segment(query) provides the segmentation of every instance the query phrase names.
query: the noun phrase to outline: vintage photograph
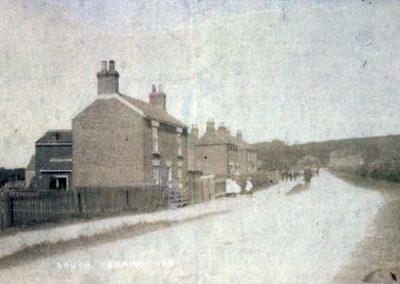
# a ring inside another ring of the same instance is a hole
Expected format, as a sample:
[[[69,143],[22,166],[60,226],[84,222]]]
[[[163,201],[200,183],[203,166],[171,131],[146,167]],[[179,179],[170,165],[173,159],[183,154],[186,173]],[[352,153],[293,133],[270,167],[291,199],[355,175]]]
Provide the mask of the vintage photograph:
[[[207,284],[212,283],[311,284],[400,283],[400,0],[0,0],[0,284],[29,283],[45,284],[174,283]]]

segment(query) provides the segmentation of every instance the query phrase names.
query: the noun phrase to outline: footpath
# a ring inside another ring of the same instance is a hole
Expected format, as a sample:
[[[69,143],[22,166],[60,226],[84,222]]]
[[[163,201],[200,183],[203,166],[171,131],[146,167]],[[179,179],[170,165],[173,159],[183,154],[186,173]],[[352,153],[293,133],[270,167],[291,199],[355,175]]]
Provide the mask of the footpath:
[[[118,216],[94,220],[78,221],[64,225],[54,224],[46,224],[35,229],[29,230],[23,230],[14,234],[6,233],[0,236],[0,260],[33,247],[38,247],[52,245],[56,245],[81,239],[86,239],[109,234],[123,230],[130,229],[134,230],[137,227],[142,227],[145,225],[154,225],[158,223],[178,223],[188,221],[206,216],[212,214],[224,213],[229,210],[231,203],[229,199],[213,200],[207,203],[191,205],[183,208],[164,210],[150,213]]]

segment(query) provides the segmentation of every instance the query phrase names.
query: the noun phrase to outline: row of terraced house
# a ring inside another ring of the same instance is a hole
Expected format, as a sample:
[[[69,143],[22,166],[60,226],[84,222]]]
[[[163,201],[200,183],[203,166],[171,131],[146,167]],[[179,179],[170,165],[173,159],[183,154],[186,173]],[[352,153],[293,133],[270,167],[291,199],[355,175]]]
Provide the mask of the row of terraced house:
[[[121,93],[119,89],[119,73],[116,71],[114,61],[103,61],[101,70],[97,74],[98,90],[93,102],[72,119],[72,130],[49,130],[35,142],[35,153],[26,170],[26,183],[32,188],[69,190],[75,187],[121,187],[144,183],[164,184],[182,191],[186,191],[190,182],[190,172],[196,172],[200,176],[210,176],[225,178],[229,176],[246,175],[256,171],[257,155],[252,146],[245,142],[240,130],[234,137],[222,123],[217,130],[212,119],[207,122],[205,133],[199,138],[199,129],[194,125],[189,133],[188,127],[168,113],[166,107],[166,96],[161,87],[153,85],[147,102]]]

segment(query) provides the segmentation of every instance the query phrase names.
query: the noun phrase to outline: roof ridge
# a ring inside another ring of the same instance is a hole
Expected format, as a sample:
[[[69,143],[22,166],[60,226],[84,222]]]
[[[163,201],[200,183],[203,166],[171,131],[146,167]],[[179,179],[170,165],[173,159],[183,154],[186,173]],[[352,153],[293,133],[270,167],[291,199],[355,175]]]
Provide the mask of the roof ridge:
[[[197,144],[200,145],[203,143],[205,144],[214,144],[215,142],[216,141],[212,141],[211,143],[209,141],[205,141],[203,140],[212,139],[214,135],[219,141],[216,142],[220,143],[225,144],[229,143],[225,137],[221,136],[218,132],[214,130],[214,131],[209,132],[205,132],[202,137],[201,136]]]
[[[48,161],[53,162],[65,162],[63,161],[67,162],[72,161],[72,158],[52,158]]]
[[[120,93],[118,93],[119,96],[126,101],[142,111],[145,115],[146,116],[150,118],[169,125],[178,126],[183,128],[187,128],[187,126],[185,125],[179,120],[170,114],[165,110],[151,104],[143,100],[127,95]]]
[[[53,132],[72,132],[72,130],[70,129],[51,129],[46,131],[48,132],[46,133]]]

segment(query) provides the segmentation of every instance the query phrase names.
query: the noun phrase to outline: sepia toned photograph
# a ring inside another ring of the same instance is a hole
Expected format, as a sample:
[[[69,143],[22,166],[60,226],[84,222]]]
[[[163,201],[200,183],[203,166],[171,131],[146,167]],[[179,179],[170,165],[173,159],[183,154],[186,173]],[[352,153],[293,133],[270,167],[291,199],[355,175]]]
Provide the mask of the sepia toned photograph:
[[[0,284],[67,284],[149,283],[228,284],[235,283],[286,284],[295,283],[328,284],[400,284],[400,0],[0,0]]]

